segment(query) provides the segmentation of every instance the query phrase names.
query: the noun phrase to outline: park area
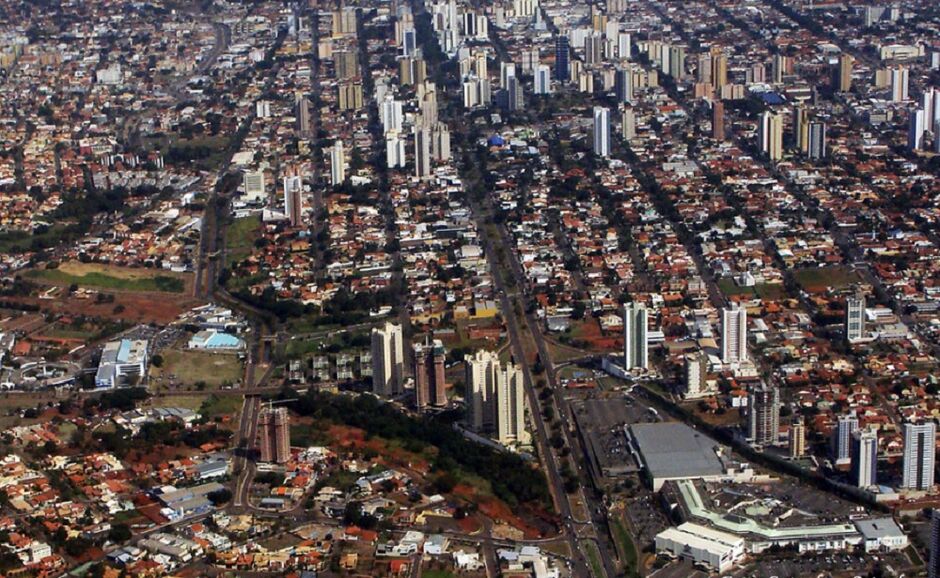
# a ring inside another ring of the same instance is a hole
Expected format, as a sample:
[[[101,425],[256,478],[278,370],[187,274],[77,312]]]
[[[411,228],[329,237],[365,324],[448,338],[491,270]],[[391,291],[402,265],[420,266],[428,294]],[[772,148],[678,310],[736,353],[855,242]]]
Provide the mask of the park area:
[[[824,293],[831,289],[839,290],[852,285],[860,281],[858,273],[851,268],[840,266],[800,269],[793,272],[793,276],[797,283],[808,293]]]
[[[75,285],[82,288],[99,289],[132,292],[150,292],[181,293],[185,291],[189,275],[182,273],[175,273],[160,269],[128,268],[96,263],[83,263],[76,261],[67,261],[55,268],[33,269],[27,273],[27,277],[37,281],[65,287]]]

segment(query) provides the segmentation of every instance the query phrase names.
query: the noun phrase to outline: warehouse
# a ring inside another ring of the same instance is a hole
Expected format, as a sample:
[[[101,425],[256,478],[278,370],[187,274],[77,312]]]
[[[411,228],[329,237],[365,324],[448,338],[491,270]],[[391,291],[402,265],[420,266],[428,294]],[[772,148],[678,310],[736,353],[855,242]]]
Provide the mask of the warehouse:
[[[682,423],[664,423],[634,424],[628,427],[628,434],[631,439],[638,461],[643,468],[654,491],[658,491],[666,481],[673,480],[702,479],[720,479],[726,475],[725,468],[719,456],[719,445],[713,440]]]
[[[697,564],[701,564],[716,572],[725,572],[744,557],[745,551],[745,540],[737,536],[695,524],[691,523],[685,523],[676,528],[668,528],[655,537],[656,552],[689,559]]]

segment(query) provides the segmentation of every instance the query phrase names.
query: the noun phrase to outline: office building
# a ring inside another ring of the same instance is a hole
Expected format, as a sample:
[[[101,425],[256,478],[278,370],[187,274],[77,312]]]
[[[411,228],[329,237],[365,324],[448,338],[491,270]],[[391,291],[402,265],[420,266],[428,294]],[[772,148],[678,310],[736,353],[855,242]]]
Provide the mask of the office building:
[[[758,130],[758,141],[761,152],[768,158],[774,161],[779,161],[782,157],[783,145],[783,120],[781,116],[770,111],[766,111],[761,115]]]
[[[731,308],[723,309],[721,332],[722,362],[726,364],[744,363],[747,359],[747,311],[735,303]]]
[[[399,395],[402,390],[404,370],[403,336],[401,326],[387,322],[384,326],[372,329],[371,338],[373,394],[389,397]]]
[[[602,157],[608,157],[610,153],[610,132],[609,109],[602,107],[594,107],[593,112],[593,151],[595,155]]]
[[[936,426],[933,421],[921,423],[905,423],[903,427],[904,444],[902,469],[903,473],[902,488],[912,490],[926,491],[932,489],[934,484],[934,473]]]
[[[106,389],[137,384],[146,376],[148,367],[148,348],[149,344],[147,340],[120,339],[106,343],[103,347],[95,377],[95,386],[99,389]]]
[[[724,105],[721,100],[717,100],[713,103],[712,110],[712,137],[716,140],[721,141],[725,139],[724,118]]]
[[[507,86],[505,91],[506,95],[506,104],[505,108],[509,111],[519,111],[524,110],[525,106],[524,101],[523,83],[514,75],[507,78]]]
[[[415,173],[418,178],[425,178],[430,176],[431,170],[430,142],[431,138],[430,130],[426,128],[419,128],[416,126],[414,130],[415,152]]]
[[[624,368],[628,371],[639,369],[643,370],[648,369],[648,312],[645,305],[641,303],[630,303],[625,306],[623,319],[624,329]]]
[[[848,54],[843,54],[839,57],[838,66],[838,82],[836,86],[837,90],[844,93],[851,91],[852,77],[854,62],[854,58]]]
[[[260,411],[258,425],[258,443],[261,462],[282,464],[290,460],[290,423],[288,409],[283,407],[276,408],[269,406]]]
[[[878,444],[876,431],[867,428],[863,430],[857,430],[852,434],[851,471],[851,480],[854,485],[860,488],[866,488],[876,485],[877,458]]]
[[[832,432],[831,442],[832,450],[832,457],[836,465],[845,465],[851,463],[851,444],[852,436],[859,428],[859,421],[854,412],[849,414],[839,416],[836,424]]]
[[[789,456],[792,459],[798,459],[804,457],[806,449],[806,430],[804,420],[801,415],[791,420],[788,444]]]
[[[777,443],[779,430],[779,390],[775,387],[763,383],[750,391],[748,397],[748,438],[755,446],[769,446]]]
[[[343,184],[346,178],[346,166],[344,146],[342,140],[336,140],[331,148],[330,156],[331,180],[331,186],[337,186]]]
[[[302,202],[301,198],[302,186],[302,182],[300,176],[289,176],[283,178],[285,214],[289,221],[291,227],[299,227],[302,223]]]
[[[846,311],[844,323],[844,331],[847,342],[852,343],[858,342],[866,336],[865,329],[865,314],[866,304],[865,297],[859,293],[846,299]]]
[[[551,93],[551,71],[549,65],[539,64],[534,71],[534,93],[540,95],[546,95]]]
[[[562,83],[569,81],[569,62],[570,52],[569,39],[565,34],[560,34],[555,37],[555,79]]]
[[[890,69],[890,78],[891,98],[893,102],[903,102],[908,100],[909,75],[909,71],[906,67],[900,66],[896,66]]]
[[[446,406],[447,402],[445,376],[445,350],[440,339],[414,345],[414,367],[416,406],[419,411],[425,409],[429,406],[441,407]]]
[[[636,126],[635,113],[633,108],[625,108],[622,113],[622,137],[626,140],[634,139],[636,135]]]
[[[820,121],[813,121],[809,123],[808,136],[809,143],[808,152],[809,159],[818,160],[826,158],[827,154],[826,124]]]

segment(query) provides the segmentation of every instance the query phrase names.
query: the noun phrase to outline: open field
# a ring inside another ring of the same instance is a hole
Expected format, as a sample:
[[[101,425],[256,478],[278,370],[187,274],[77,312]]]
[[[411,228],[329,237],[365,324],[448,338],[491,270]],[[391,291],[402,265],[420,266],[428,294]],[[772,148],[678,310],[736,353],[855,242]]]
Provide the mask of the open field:
[[[242,363],[235,355],[204,352],[179,349],[168,349],[161,353],[164,361],[161,367],[151,367],[151,379],[177,382],[186,385],[194,385],[201,382],[209,386],[220,386],[227,383],[233,384],[243,378]]]
[[[228,267],[233,263],[240,262],[249,256],[254,245],[255,240],[260,237],[261,223],[259,216],[250,216],[235,219],[226,231],[226,267]]]
[[[847,267],[835,266],[833,267],[800,269],[793,272],[793,276],[797,283],[806,291],[812,293],[826,292],[829,288],[838,290],[856,283],[860,280],[857,272]]]
[[[87,288],[134,292],[155,292],[182,293],[186,288],[188,275],[170,272],[158,269],[134,268],[126,268],[94,263],[83,263],[72,261],[61,264],[57,269],[36,269],[28,272],[27,276],[35,280],[63,286],[76,285]]]
[[[587,541],[583,541],[582,546],[587,555],[592,575],[596,578],[604,576],[604,571],[601,563],[600,554],[594,542]]]
[[[765,300],[777,300],[786,297],[786,292],[782,284],[771,284],[767,283],[763,284],[758,284],[752,287],[738,286],[731,278],[721,278],[717,283],[720,289],[726,296],[745,295],[757,296]]]

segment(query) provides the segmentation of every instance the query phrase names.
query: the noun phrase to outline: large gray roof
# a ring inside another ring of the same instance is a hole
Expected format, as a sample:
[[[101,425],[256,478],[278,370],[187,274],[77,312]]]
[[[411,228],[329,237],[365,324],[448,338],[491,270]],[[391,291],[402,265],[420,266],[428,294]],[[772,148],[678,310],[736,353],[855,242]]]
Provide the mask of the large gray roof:
[[[714,440],[684,424],[676,422],[664,423],[636,424],[630,425],[630,430],[640,452],[646,467],[654,479],[694,478],[719,475],[725,471],[715,451],[717,444]]]

